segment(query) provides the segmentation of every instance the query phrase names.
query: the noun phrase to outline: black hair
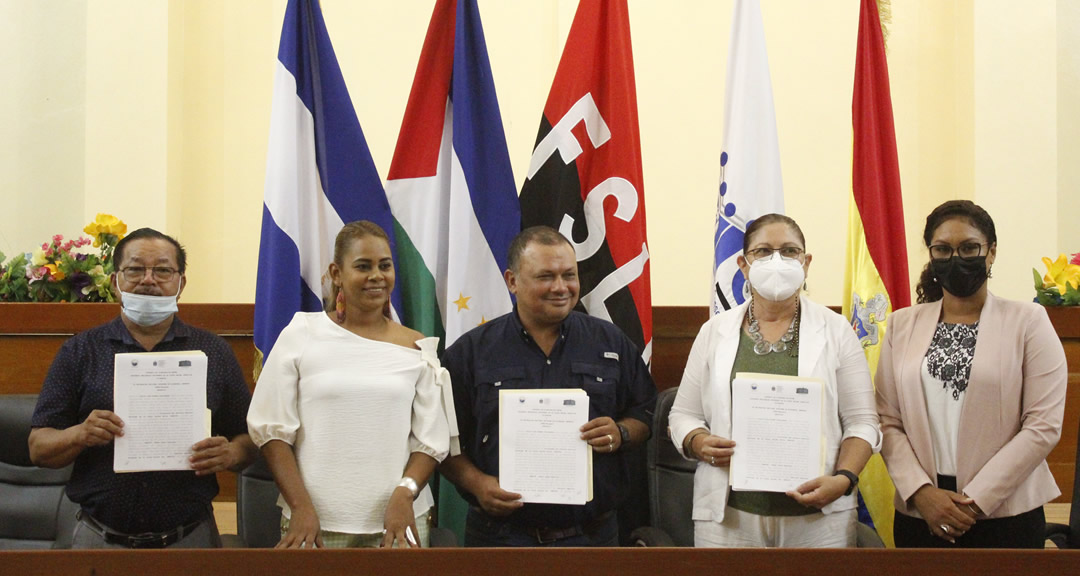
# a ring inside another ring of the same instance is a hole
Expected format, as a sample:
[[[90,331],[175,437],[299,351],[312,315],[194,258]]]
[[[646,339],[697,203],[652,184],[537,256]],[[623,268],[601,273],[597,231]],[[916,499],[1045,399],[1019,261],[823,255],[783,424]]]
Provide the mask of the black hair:
[[[551,227],[544,225],[528,227],[515,236],[510,245],[508,253],[508,269],[516,274],[519,269],[521,255],[529,244],[536,243],[548,246],[556,246],[562,244],[573,247],[569,240],[558,231]]]
[[[176,261],[179,273],[184,274],[186,270],[186,252],[184,248],[175,238],[148,227],[143,227],[132,232],[120,240],[114,248],[113,255],[114,269],[119,270],[119,266],[123,263],[123,254],[125,249],[129,243],[135,240],[146,239],[152,239],[165,240],[172,244],[176,251]]]
[[[996,244],[996,230],[993,220],[983,208],[968,200],[951,200],[939,205],[927,216],[923,234],[924,244],[929,248],[936,230],[947,221],[955,219],[963,219],[982,233],[990,245]],[[916,289],[917,303],[926,303],[941,300],[943,296],[943,289],[937,281],[928,261],[920,276]]]
[[[806,246],[805,238],[798,224],[791,218],[785,215],[776,213],[770,213],[753,220],[749,224],[746,229],[743,240],[743,253],[745,254],[750,248],[752,237],[762,228],[767,225],[775,223],[782,223],[787,225],[797,236],[804,250]]]

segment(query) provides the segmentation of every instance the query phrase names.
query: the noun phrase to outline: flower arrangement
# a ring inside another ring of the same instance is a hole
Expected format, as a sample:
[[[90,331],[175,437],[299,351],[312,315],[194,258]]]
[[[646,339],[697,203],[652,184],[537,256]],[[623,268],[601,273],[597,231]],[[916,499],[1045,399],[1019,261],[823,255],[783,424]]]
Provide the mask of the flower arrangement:
[[[1073,306],[1080,305],[1080,252],[1072,255],[1071,260],[1064,254],[1060,254],[1056,260],[1052,261],[1046,257],[1041,258],[1047,269],[1047,275],[1040,277],[1038,271],[1033,269],[1036,293],[1036,301],[1046,306]]]
[[[82,230],[93,238],[82,237],[67,241],[60,233],[33,251],[15,256],[5,263],[5,256],[0,252],[0,302],[114,302],[114,296],[109,287],[109,277],[113,270],[112,253],[117,243],[126,234],[127,225],[113,215],[100,214]],[[95,254],[77,250],[91,245],[100,250]]]

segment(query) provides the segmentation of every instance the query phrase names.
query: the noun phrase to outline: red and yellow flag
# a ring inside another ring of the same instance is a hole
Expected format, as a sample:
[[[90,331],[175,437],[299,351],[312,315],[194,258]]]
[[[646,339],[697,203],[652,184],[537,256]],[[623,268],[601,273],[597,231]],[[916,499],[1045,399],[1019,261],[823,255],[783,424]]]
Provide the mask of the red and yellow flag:
[[[884,39],[876,0],[861,0],[852,109],[853,134],[852,201],[849,206],[849,225],[843,309],[860,339],[867,356],[871,374],[876,372],[881,343],[892,311],[911,305],[899,170]],[[892,547],[893,499],[894,489],[880,455],[874,455],[860,477],[860,492],[876,528],[886,545]]]

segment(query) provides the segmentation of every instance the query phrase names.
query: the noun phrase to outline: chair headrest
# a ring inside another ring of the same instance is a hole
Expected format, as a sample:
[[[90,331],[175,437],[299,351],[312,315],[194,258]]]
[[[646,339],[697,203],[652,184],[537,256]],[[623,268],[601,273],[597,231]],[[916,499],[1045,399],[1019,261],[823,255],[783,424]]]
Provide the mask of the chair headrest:
[[[37,401],[37,395],[31,394],[0,394],[0,462],[18,466],[28,467],[33,465],[30,459],[28,444],[31,420]]]

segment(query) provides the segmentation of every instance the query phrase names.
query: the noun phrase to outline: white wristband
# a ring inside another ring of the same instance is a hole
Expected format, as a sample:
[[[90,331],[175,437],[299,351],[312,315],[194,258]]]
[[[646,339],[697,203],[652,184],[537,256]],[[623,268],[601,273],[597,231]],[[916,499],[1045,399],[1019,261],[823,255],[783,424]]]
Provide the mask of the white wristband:
[[[419,487],[417,483],[412,477],[404,476],[398,484],[397,486],[406,488],[410,492],[412,499],[416,499],[419,494]]]

